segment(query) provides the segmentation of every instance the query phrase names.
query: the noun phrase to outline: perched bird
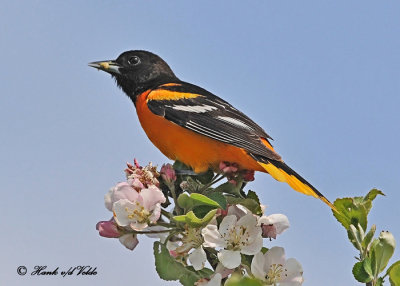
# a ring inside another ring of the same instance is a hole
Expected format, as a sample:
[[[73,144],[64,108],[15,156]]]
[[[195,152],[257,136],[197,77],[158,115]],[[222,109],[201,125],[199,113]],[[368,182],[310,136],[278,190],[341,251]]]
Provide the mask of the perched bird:
[[[294,190],[320,199],[334,209],[333,205],[314,187],[288,166],[284,162],[269,142],[270,136],[258,125],[248,117],[224,100],[198,86],[182,81],[176,77],[174,73],[166,62],[158,56],[148,51],[136,50],[122,53],[116,60],[101,61],[89,63],[90,66],[111,74],[117,84],[131,99],[135,105],[140,123],[150,140],[164,155],[173,160],[178,160],[191,167],[197,174],[210,168],[217,169],[220,162],[236,162],[240,168],[268,173],[274,178],[279,181],[288,183]]]

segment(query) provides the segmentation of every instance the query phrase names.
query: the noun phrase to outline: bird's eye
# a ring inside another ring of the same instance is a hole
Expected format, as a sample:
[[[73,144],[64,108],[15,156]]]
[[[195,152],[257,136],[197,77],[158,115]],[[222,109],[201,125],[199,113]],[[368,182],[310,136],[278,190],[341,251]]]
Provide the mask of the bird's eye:
[[[135,66],[139,64],[140,64],[140,58],[137,56],[133,56],[128,59],[128,63],[133,66]]]

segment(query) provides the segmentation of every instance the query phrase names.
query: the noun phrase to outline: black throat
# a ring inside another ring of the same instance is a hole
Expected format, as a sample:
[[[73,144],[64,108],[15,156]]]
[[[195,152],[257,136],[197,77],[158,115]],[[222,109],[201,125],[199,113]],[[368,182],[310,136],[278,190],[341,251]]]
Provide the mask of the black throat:
[[[165,76],[160,76],[152,80],[143,83],[137,84],[130,80],[122,77],[113,76],[117,84],[132,101],[136,107],[137,97],[145,91],[154,89],[163,84],[170,83],[177,83],[182,82],[175,76],[169,76],[163,75]]]

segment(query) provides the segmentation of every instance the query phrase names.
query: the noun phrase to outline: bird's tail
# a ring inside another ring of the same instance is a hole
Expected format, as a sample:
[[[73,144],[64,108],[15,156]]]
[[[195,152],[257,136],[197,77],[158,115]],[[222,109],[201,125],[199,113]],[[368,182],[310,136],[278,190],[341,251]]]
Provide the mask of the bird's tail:
[[[282,161],[273,160],[269,160],[264,157],[256,156],[253,155],[254,159],[275,179],[282,182],[285,182],[291,186],[295,190],[301,193],[312,196],[321,200],[325,203],[332,209],[336,212],[336,209],[332,203],[326,198],[314,187]]]

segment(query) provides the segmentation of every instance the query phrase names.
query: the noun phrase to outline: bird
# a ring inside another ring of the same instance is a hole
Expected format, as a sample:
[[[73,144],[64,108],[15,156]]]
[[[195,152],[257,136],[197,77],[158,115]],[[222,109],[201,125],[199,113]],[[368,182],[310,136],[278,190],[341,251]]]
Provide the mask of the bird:
[[[291,188],[303,194],[312,196],[321,200],[334,210],[333,204],[313,186],[285,163],[270,143],[271,137],[257,124],[246,115],[221,98],[201,87],[181,80],[176,76],[168,64],[160,57],[152,52],[141,50],[132,50],[121,53],[115,60],[90,62],[89,66],[108,73],[115,79],[117,85],[134,103],[141,126],[152,143],[167,157],[172,160],[178,160],[191,167],[194,172],[201,173],[211,168],[215,170],[221,162],[233,162],[241,169],[268,173],[276,180],[287,183]]]

